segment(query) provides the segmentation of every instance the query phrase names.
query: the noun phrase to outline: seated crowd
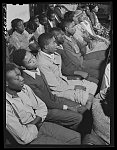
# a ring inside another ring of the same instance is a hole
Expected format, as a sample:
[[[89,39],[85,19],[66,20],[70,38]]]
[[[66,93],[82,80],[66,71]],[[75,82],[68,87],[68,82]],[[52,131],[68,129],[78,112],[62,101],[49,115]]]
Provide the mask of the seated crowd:
[[[25,23],[21,19],[17,18],[11,21],[12,28],[6,39],[7,44],[6,45],[6,132],[11,135],[16,143],[23,145],[57,144],[84,145],[110,145],[110,118],[111,114],[110,95],[110,49],[111,43],[109,35],[109,29],[107,29],[101,25],[96,14],[98,10],[98,6],[86,6],[83,8],[76,7],[75,10],[71,10],[59,4],[57,6],[50,4],[45,12],[30,18],[29,22]],[[6,138],[7,144],[13,142]]]

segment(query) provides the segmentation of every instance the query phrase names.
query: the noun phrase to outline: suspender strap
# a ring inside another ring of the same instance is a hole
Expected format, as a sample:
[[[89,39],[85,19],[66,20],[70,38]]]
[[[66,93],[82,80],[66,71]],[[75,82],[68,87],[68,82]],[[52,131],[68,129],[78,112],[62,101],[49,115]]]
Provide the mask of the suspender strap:
[[[23,125],[21,120],[17,112],[11,103],[7,100],[8,104],[9,103],[13,110],[20,123]]]

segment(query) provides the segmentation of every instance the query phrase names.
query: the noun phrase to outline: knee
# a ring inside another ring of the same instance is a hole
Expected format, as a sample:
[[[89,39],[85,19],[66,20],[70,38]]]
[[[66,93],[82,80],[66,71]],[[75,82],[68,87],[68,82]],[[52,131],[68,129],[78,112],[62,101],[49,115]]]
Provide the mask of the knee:
[[[76,113],[78,114],[74,116],[74,121],[78,124],[82,121],[83,117],[83,115],[79,113]]]

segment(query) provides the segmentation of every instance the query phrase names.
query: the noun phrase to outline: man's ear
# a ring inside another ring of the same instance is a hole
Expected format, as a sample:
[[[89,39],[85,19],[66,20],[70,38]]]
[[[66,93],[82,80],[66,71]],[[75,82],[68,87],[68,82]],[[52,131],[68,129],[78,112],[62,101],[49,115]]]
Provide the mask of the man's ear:
[[[46,51],[48,49],[48,45],[45,45],[44,48]]]
[[[67,31],[67,29],[69,28],[65,27],[65,31]]]

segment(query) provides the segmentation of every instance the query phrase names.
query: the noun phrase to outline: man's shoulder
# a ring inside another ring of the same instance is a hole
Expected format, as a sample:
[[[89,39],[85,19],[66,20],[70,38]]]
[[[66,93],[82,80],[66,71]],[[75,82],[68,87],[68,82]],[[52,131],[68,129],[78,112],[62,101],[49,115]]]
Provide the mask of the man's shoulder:
[[[39,66],[43,64],[47,64],[46,65],[50,63],[50,58],[49,58],[43,54],[41,52],[38,56],[37,60],[39,63],[38,62]]]

